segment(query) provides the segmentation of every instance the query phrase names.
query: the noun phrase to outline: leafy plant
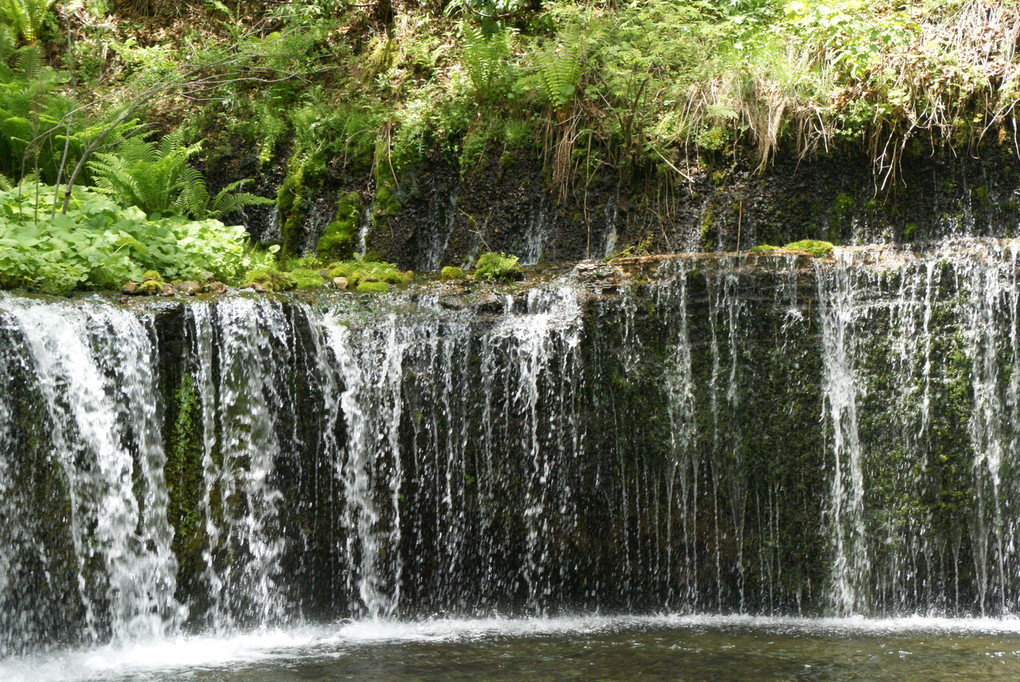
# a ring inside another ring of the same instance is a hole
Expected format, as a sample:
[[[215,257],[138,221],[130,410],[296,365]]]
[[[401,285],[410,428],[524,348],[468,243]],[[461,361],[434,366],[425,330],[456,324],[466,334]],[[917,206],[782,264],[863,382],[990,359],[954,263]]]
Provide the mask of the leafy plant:
[[[121,203],[138,207],[148,215],[187,214],[199,219],[221,216],[253,204],[273,203],[273,200],[237,191],[247,180],[233,182],[213,197],[209,195],[204,178],[200,172],[189,165],[189,160],[201,150],[201,142],[189,145],[184,142],[183,128],[162,137],[158,144],[134,136],[122,140],[115,153],[97,152],[89,163],[98,190],[116,197]]]
[[[486,252],[479,256],[476,263],[474,276],[478,279],[492,281],[503,281],[508,282],[523,279],[523,274],[517,256],[493,252]]]
[[[35,43],[49,10],[56,0],[0,0],[0,21],[10,26],[20,35],[24,42],[30,44]]]
[[[246,248],[247,234],[241,226],[227,226],[216,220],[193,221],[182,217],[147,218],[137,207],[120,207],[110,197],[82,188],[73,191],[70,212],[49,217],[56,190],[51,186],[32,184],[0,192],[0,288],[22,288],[60,294],[75,288],[118,288],[127,281],[139,281],[147,270],[156,271],[168,279],[215,279],[234,283],[242,273],[264,262],[265,257]]]

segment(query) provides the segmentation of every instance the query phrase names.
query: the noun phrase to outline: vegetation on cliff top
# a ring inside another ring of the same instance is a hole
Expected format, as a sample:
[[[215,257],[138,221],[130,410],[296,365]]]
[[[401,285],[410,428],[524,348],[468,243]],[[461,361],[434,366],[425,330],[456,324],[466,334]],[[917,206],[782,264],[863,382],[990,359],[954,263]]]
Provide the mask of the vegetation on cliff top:
[[[419,2],[312,0],[249,3],[79,0],[19,0],[0,12],[0,180],[7,187],[38,183],[32,224],[45,232],[55,216],[103,191],[116,202],[116,211],[138,206],[147,222],[205,220],[260,200],[240,191],[237,177],[215,182],[226,190],[212,197],[193,169],[247,145],[263,168],[286,157],[286,176],[278,195],[285,258],[300,255],[301,246],[287,230],[306,219],[311,193],[328,178],[344,178],[336,216],[319,247],[320,257],[351,259],[360,219],[380,230],[414,190],[414,175],[429,161],[443,157],[469,175],[484,159],[498,158],[503,167],[521,153],[544,158],[550,188],[560,196],[602,174],[657,173],[681,183],[728,159],[752,156],[764,168],[779,154],[802,156],[864,151],[871,153],[880,187],[894,183],[901,156],[943,146],[972,149],[984,142],[1017,148],[1015,110],[1020,90],[1016,49],[1020,28],[1020,8],[1013,2],[942,0],[866,3],[861,0],[655,0],[605,3],[558,0],[426,0]],[[69,279],[100,287],[117,270],[61,261]],[[27,286],[39,276],[30,269],[5,271],[5,285]],[[146,227],[131,237],[152,253],[160,238]],[[219,230],[192,228],[192,245]],[[229,266],[241,274],[259,264],[238,262]],[[198,257],[183,270],[209,271]],[[242,240],[231,236],[232,252],[244,252]],[[53,200],[48,214],[40,208],[42,194]],[[76,196],[75,184],[95,188]]]

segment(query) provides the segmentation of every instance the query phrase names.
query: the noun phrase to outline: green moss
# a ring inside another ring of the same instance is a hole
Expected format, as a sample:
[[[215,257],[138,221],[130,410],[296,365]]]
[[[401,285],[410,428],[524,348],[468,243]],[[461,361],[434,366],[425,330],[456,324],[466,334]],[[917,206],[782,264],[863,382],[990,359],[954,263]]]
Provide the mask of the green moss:
[[[389,290],[389,286],[386,282],[374,281],[361,281],[356,287],[356,291],[360,293],[384,293]]]
[[[358,232],[358,220],[361,210],[361,201],[357,193],[353,192],[342,193],[339,199],[335,218],[326,228],[322,236],[317,243],[317,252],[321,258],[328,260],[350,260],[354,255]]]
[[[523,273],[518,262],[518,257],[514,255],[507,255],[500,253],[488,252],[480,255],[475,265],[475,278],[492,281],[512,281],[522,279]]]
[[[277,206],[279,215],[281,234],[283,238],[283,249],[286,254],[296,253],[301,224],[304,220],[303,173],[299,167],[287,176],[277,193]]]
[[[979,185],[972,190],[973,195],[977,200],[982,207],[987,207],[989,202],[987,190],[985,186]]]
[[[332,263],[329,267],[329,278],[343,277],[347,279],[350,286],[356,287],[360,282],[380,282],[390,284],[403,284],[409,282],[409,277],[394,264],[380,261],[353,260],[344,262]]]
[[[767,244],[760,244],[749,249],[749,253],[765,253],[779,250],[779,247]]]
[[[155,271],[151,270],[144,273],[142,278],[142,282],[158,282],[162,284],[163,280],[160,274]]]
[[[836,197],[830,210],[830,216],[836,222],[841,222],[848,218],[852,212],[854,207],[854,199],[848,194],[841,192]]]
[[[714,223],[715,215],[715,207],[712,203],[705,207],[702,215],[700,231],[701,237],[701,246],[703,251],[711,251],[710,239],[711,229]]]
[[[161,281],[149,279],[140,283],[136,290],[136,294],[151,296],[159,294],[162,290],[163,284]]]
[[[815,256],[824,257],[829,255],[835,246],[830,242],[818,240],[805,239],[787,244],[784,248],[794,250],[804,251]]]
[[[446,266],[442,268],[440,277],[442,281],[459,280],[464,279],[466,275],[461,268],[454,266]]]
[[[297,285],[296,280],[289,274],[270,267],[264,267],[248,271],[245,276],[244,286],[261,285],[271,291],[282,291],[292,289]]]
[[[317,270],[302,268],[295,268],[286,273],[292,278],[297,289],[309,289],[321,287],[325,284],[325,280]]]
[[[168,495],[167,517],[174,529],[173,550],[175,555],[186,564],[196,563],[201,560],[201,545],[203,536],[202,517],[200,509],[202,483],[202,422],[197,390],[192,376],[185,374],[181,380],[173,396],[170,407],[171,423],[167,447],[165,473]]]
[[[375,194],[375,214],[378,216],[390,216],[395,215],[401,211],[402,206],[391,189],[386,184],[380,184]]]
[[[912,222],[906,225],[905,230],[905,237],[907,240],[911,240],[914,238],[916,231],[916,224]]]

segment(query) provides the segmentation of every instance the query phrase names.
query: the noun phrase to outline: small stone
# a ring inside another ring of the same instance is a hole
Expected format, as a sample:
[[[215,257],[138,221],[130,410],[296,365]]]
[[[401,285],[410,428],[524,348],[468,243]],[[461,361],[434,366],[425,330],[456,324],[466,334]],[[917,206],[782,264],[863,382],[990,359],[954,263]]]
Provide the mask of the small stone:
[[[122,293],[129,295],[136,295],[139,285],[137,282],[128,282],[122,286]]]
[[[172,297],[175,293],[173,288],[168,284],[163,283],[158,295],[165,297]]]
[[[202,292],[203,286],[198,281],[189,280],[187,281],[179,282],[176,286],[178,292],[184,295],[193,296]]]
[[[340,290],[346,290],[349,285],[349,280],[345,277],[340,276],[332,278],[332,282],[335,287]]]
[[[216,294],[221,294],[226,293],[227,287],[224,283],[217,281],[213,281],[208,284],[208,289],[209,293]]]
[[[261,282],[254,282],[249,286],[255,291],[259,293],[268,293],[272,291],[272,288],[268,284]]]

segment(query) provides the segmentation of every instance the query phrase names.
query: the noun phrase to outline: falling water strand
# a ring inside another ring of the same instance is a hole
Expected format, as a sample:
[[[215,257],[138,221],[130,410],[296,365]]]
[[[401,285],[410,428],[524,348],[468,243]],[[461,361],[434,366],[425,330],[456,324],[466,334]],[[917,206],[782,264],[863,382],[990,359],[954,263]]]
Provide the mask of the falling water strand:
[[[107,631],[116,641],[134,641],[159,637],[183,617],[182,607],[174,601],[176,560],[169,547],[173,535],[166,516],[165,458],[158,434],[158,398],[155,390],[153,341],[143,320],[133,314],[103,305],[85,305],[5,299],[5,308],[20,330],[47,409],[53,451],[63,470],[71,503],[70,527],[77,559],[79,596],[84,605],[84,638],[99,641]],[[90,569],[94,557],[105,567],[101,575]]]
[[[395,314],[374,322],[375,327],[353,330],[341,319],[325,318],[326,339],[338,362],[342,388],[340,401],[347,430],[346,452],[337,454],[336,471],[345,489],[344,525],[346,529],[346,548],[349,576],[359,600],[357,608],[373,619],[394,616],[399,603],[400,587],[399,544],[400,540],[400,485],[402,478],[399,432],[403,403],[401,394],[403,354],[410,340]]]
[[[857,389],[853,361],[854,325],[855,317],[853,268],[844,265],[833,269],[817,269],[820,311],[822,320],[823,394],[823,422],[827,427],[827,452],[832,470],[831,497],[829,512],[834,554],[831,573],[831,600],[835,610],[844,615],[858,613],[866,609],[866,583],[869,567],[864,521],[864,488],[862,455],[857,422]]]
[[[210,594],[212,626],[223,629],[242,623],[271,623],[287,620],[287,605],[279,583],[284,544],[278,518],[282,496],[273,479],[276,458],[281,456],[277,421],[283,399],[274,380],[289,370],[288,326],[280,307],[267,302],[239,298],[212,304],[197,304],[190,309],[195,332],[192,347],[195,381],[203,414],[203,447],[202,466],[205,489],[202,500],[209,546],[204,555],[206,564],[205,577]]]

